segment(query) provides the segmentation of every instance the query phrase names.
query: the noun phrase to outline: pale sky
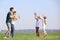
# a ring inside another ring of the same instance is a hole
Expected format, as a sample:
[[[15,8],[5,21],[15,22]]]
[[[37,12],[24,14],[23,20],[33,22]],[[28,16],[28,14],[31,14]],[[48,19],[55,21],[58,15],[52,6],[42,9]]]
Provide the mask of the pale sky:
[[[12,7],[14,7],[17,12],[17,16],[18,14],[21,18],[16,22],[15,27],[16,30],[27,29],[35,29],[35,25],[34,12],[37,12],[42,18],[45,14],[47,17],[47,24],[46,29],[60,29],[60,0],[0,0],[0,29],[5,30],[7,29],[7,27],[5,23],[7,13],[9,12],[9,8]],[[42,21],[40,21],[40,29],[42,29]]]

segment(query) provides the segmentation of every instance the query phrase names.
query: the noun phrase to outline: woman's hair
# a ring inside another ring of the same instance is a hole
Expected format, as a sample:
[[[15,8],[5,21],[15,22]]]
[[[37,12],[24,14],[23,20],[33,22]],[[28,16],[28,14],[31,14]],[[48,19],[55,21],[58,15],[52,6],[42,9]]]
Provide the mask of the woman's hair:
[[[17,12],[15,11],[12,13],[15,14]]]
[[[42,18],[47,19],[47,17],[45,16]]]

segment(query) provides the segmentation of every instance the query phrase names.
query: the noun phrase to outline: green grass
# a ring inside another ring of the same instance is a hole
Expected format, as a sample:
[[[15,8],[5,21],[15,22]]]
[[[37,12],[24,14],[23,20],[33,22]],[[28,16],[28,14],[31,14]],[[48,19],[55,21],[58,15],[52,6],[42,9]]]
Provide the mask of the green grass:
[[[3,33],[0,33],[0,40],[60,40],[60,32],[48,32],[48,36],[45,38],[43,37],[43,33],[40,33],[40,37],[36,37],[35,33],[28,34],[20,33],[15,33],[15,35],[13,39],[12,37],[4,39],[4,37]]]

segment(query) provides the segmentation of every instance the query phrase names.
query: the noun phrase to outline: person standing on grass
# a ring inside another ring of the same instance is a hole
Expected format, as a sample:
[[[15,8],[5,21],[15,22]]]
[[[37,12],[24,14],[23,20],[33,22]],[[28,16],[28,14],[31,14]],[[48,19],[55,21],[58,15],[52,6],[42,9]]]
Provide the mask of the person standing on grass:
[[[0,31],[1,33],[1,28]]]
[[[8,37],[9,39],[11,30],[11,25],[12,19],[15,17],[13,16],[14,8],[12,7],[11,6],[10,10],[7,15],[6,19],[6,23],[8,30],[5,34],[5,37],[4,38]],[[8,34],[8,35],[7,36],[7,34]]]
[[[11,33],[13,39],[14,36],[14,25],[15,23],[20,17],[16,15],[16,11],[14,11],[13,14],[14,18],[12,19],[11,28]]]
[[[36,21],[36,36],[39,37],[40,36],[39,31],[39,20],[41,19],[39,15],[38,17],[36,13],[34,13],[34,14]]]
[[[47,25],[46,21],[47,17],[45,15],[43,18],[43,26],[44,38],[47,36],[46,27],[46,23]]]

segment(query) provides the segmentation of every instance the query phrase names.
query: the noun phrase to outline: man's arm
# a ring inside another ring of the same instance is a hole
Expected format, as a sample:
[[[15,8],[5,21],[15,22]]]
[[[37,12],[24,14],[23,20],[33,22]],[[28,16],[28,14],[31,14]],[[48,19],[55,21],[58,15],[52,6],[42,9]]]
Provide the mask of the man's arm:
[[[11,18],[13,18],[11,19],[15,18],[12,14],[10,17]]]
[[[37,14],[35,12],[34,15],[35,19],[37,19]]]
[[[9,11],[8,13],[8,17],[10,18],[14,18],[14,17]]]

